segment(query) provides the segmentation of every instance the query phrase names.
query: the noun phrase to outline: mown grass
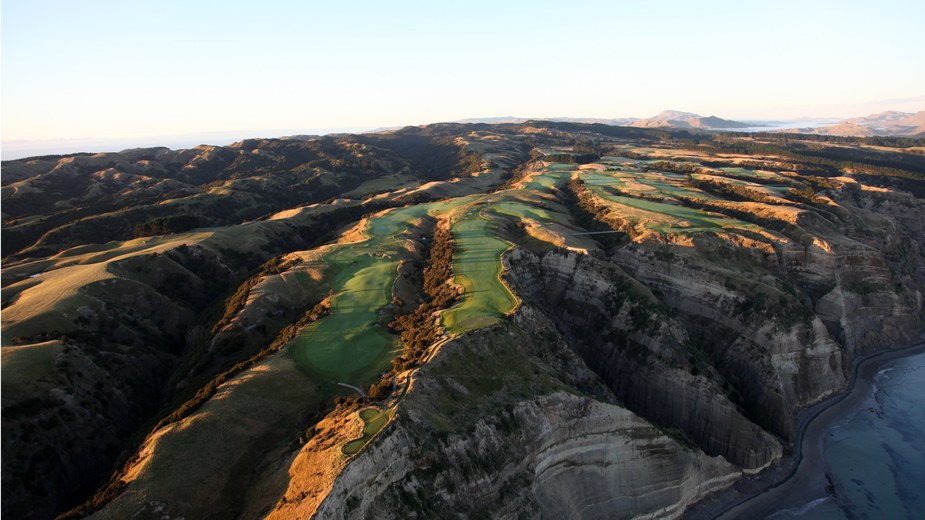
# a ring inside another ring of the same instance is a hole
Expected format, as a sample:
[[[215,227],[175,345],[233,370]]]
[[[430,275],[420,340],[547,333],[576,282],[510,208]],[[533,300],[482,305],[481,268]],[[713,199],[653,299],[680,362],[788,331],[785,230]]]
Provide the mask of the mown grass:
[[[500,279],[501,269],[501,256],[512,244],[496,237],[488,220],[481,215],[478,208],[473,208],[462,218],[453,224],[452,229],[457,246],[457,255],[454,261],[455,283],[463,287],[464,293],[458,304],[443,313],[442,322],[445,328],[452,333],[458,334],[491,325],[503,316],[516,308],[518,301],[509,289]]]
[[[523,185],[528,189],[547,189],[558,185],[568,180],[574,167],[566,169],[559,168],[552,171],[547,170],[541,174],[534,177]],[[552,165],[555,166],[564,166],[562,165]],[[568,167],[573,165],[564,165]]]
[[[360,382],[368,371],[376,372],[377,365],[388,363],[377,361],[396,351],[396,342],[378,322],[378,309],[389,303],[397,262],[386,260],[366,253],[343,266],[336,283],[336,294],[331,301],[331,315],[306,327],[295,341],[290,351],[293,357],[299,365],[328,379],[340,382]]]
[[[334,293],[330,301],[330,315],[306,327],[290,345],[289,352],[301,369],[325,381],[348,383],[364,387],[381,372],[388,369],[392,358],[401,351],[397,338],[380,319],[380,310],[392,300],[392,287],[397,276],[398,264],[409,254],[404,247],[405,232],[411,229],[414,222],[433,212],[446,211],[462,201],[455,203],[444,202],[411,206],[394,210],[369,220],[365,233],[369,238],[363,242],[334,246],[322,259],[336,274],[330,284]]]
[[[534,205],[530,205],[522,202],[514,201],[505,201],[491,205],[491,210],[500,213],[523,218],[528,218],[538,220],[543,220],[556,221],[562,218],[547,210]]]
[[[361,437],[348,442],[341,448],[344,454],[350,456],[357,453],[387,424],[389,416],[387,412],[377,408],[367,408],[359,412],[359,416],[364,422],[364,426]]]
[[[426,208],[421,205],[395,211],[370,220],[365,232],[370,237],[361,243],[336,246],[322,259],[337,273],[330,285],[335,294],[330,301],[330,315],[306,327],[290,345],[289,353],[301,368],[328,381],[352,383],[363,383],[388,365],[392,355],[398,350],[396,341],[379,321],[379,310],[390,302],[392,286],[397,275],[397,267],[403,255],[399,248],[401,231],[426,213]]]
[[[652,214],[652,220],[646,225],[651,229],[664,233],[687,233],[716,231],[732,227],[747,229],[757,229],[756,225],[717,214],[679,204],[615,194],[605,188],[614,187],[623,190],[627,189],[626,179],[622,179],[611,173],[602,173],[582,172],[581,177],[590,190],[598,197],[607,201]],[[700,191],[695,191],[671,182],[675,178],[671,177],[660,180],[666,175],[640,172],[620,172],[621,176],[635,177],[635,181],[653,188],[653,192],[645,195],[671,200],[681,197],[694,195],[698,198],[715,198]]]

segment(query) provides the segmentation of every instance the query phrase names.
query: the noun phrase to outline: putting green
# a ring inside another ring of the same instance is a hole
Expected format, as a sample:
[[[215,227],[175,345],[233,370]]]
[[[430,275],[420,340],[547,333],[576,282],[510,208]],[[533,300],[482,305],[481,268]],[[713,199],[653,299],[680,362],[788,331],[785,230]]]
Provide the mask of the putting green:
[[[464,217],[453,224],[452,230],[458,251],[454,260],[455,282],[464,288],[464,294],[456,305],[442,314],[442,322],[445,328],[452,333],[458,334],[494,324],[503,316],[516,308],[518,301],[501,279],[501,255],[512,245],[496,237],[491,228],[491,223],[480,214],[480,208],[476,207],[470,210]]]
[[[343,453],[349,456],[357,453],[383,428],[388,421],[388,413],[378,408],[367,408],[359,412],[359,416],[364,422],[364,426],[362,436],[347,443],[342,448]]]

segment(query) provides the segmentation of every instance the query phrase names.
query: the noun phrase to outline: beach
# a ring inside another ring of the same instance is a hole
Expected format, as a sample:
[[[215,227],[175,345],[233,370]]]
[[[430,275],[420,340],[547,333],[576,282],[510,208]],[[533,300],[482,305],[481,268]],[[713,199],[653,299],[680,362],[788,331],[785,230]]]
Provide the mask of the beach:
[[[813,518],[823,517],[841,518],[831,497],[836,488],[825,469],[828,465],[825,458],[824,439],[834,425],[842,424],[863,409],[871,398],[877,374],[892,362],[925,353],[925,340],[905,347],[875,353],[856,359],[846,391],[803,410],[797,417],[797,427],[793,453],[765,472],[742,480],[730,488],[705,499],[690,509],[683,517],[690,520],[756,518],[772,517],[776,519],[797,518],[813,510]]]

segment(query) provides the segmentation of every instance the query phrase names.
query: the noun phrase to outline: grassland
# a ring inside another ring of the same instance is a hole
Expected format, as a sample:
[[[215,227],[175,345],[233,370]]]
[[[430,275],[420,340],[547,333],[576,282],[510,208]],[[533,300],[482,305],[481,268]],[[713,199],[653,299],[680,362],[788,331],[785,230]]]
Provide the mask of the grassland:
[[[251,474],[266,460],[268,447],[289,441],[293,432],[301,426],[306,410],[311,410],[330,398],[323,389],[296,367],[292,360],[284,355],[275,355],[222,385],[214,396],[192,415],[157,431],[146,440],[140,457],[131,463],[123,477],[128,489],[109,505],[109,518],[128,518],[137,512],[136,493],[140,492],[182,502],[193,517],[229,517],[231,511],[240,506],[251,492],[248,478],[241,478],[241,470]],[[216,503],[227,509],[214,509]]]
[[[134,385],[149,374],[175,377],[168,388],[204,389],[203,398],[149,434],[138,452],[122,438],[114,445],[136,455],[125,475],[126,490],[114,501],[108,517],[146,516],[153,504],[167,503],[188,517],[260,517],[279,502],[287,477],[311,481],[316,475],[288,462],[296,451],[309,452],[313,444],[329,451],[309,461],[314,469],[328,467],[330,479],[384,429],[398,409],[427,413],[438,431],[464,433],[485,416],[509,408],[508,397],[535,396],[572,387],[559,385],[554,367],[535,362],[537,352],[488,348],[492,345],[539,346],[545,364],[554,330],[518,330],[517,322],[494,328],[520,303],[503,279],[503,257],[512,245],[553,260],[564,249],[617,264],[640,253],[639,260],[718,269],[715,282],[761,303],[732,309],[729,316],[796,315],[794,300],[775,288],[753,290],[791,250],[777,245],[828,231],[803,214],[823,205],[807,189],[854,183],[848,170],[840,178],[812,180],[812,170],[781,171],[789,163],[759,154],[721,153],[708,145],[682,151],[664,139],[614,140],[606,134],[580,137],[537,126],[520,135],[468,129],[453,141],[440,138],[439,148],[421,148],[406,129],[392,135],[393,148],[376,146],[374,136],[305,146],[299,153],[325,155],[283,177],[277,174],[240,178],[270,167],[257,163],[273,156],[228,150],[234,170],[214,164],[182,174],[201,188],[153,198],[151,214],[115,213],[102,220],[115,231],[90,233],[91,221],[53,233],[25,255],[16,255],[3,271],[3,336],[24,335],[3,351],[3,396],[26,397],[57,384],[70,407],[88,397],[87,412],[109,411],[118,422],[127,414],[107,404],[112,391],[94,386],[124,372]],[[439,262],[424,287],[439,287],[442,304],[430,306],[417,291],[429,216],[449,221],[456,247],[450,274],[442,226]],[[193,327],[220,332],[210,343],[205,335],[191,347],[216,353],[202,374],[272,344],[274,349],[294,336],[282,352],[264,352],[208,388],[184,374],[199,358],[187,354]],[[398,312],[409,312],[428,327],[401,329],[405,348],[413,343],[415,356],[382,377],[399,348],[399,337],[387,328]],[[167,232],[168,228],[144,226],[162,213],[196,213],[207,227],[128,240],[140,233]],[[174,351],[153,351],[166,361],[154,372],[150,352],[169,343],[146,335],[168,327],[144,317],[157,315],[179,320]],[[418,391],[435,380],[453,380],[428,409],[414,409],[413,376],[424,362]],[[382,378],[367,400],[338,400],[327,430],[312,427],[336,397],[352,393],[335,382],[361,387]],[[67,454],[107,448],[56,433],[46,445],[65,464]],[[444,164],[436,152],[452,141],[482,156]],[[351,225],[364,212],[394,208],[366,218],[331,244],[328,235],[340,224]],[[232,304],[217,323],[208,313],[230,289]],[[197,279],[214,282],[201,304],[176,285],[202,296]],[[308,497],[321,501],[328,490],[287,496],[293,505]],[[17,225],[40,224],[45,217],[23,211]],[[543,163],[542,151],[584,164]],[[138,345],[140,369],[121,366]],[[64,204],[95,202],[62,190]],[[457,340],[444,356],[435,364],[433,353],[453,338]],[[50,483],[56,473],[18,466]],[[650,323],[630,314],[626,326],[641,330]],[[462,292],[452,308],[454,285],[441,283],[451,275]],[[588,259],[588,267],[605,276],[604,263]],[[93,335],[108,342],[95,358]],[[120,360],[104,372],[90,362]],[[61,414],[64,434],[78,423]],[[229,269],[227,279],[218,279],[219,262]],[[263,203],[269,188],[278,189],[275,200]],[[338,209],[337,218],[317,218],[320,213]],[[885,192],[887,188],[861,185],[859,190]],[[169,407],[184,394],[167,395]],[[347,142],[351,151],[331,155]],[[251,277],[236,293],[236,280]],[[121,322],[133,327],[96,327]],[[297,146],[275,141],[261,146]],[[875,291],[846,287],[857,294]]]
[[[356,188],[344,194],[347,197],[361,197],[370,194],[414,186],[421,184],[412,177],[401,173],[397,173],[372,179],[364,182]]]
[[[56,357],[61,353],[63,346],[59,341],[55,340],[18,347],[3,347],[2,352],[2,364],[3,368],[2,387],[3,394],[10,395],[29,384],[37,382],[54,366]]]

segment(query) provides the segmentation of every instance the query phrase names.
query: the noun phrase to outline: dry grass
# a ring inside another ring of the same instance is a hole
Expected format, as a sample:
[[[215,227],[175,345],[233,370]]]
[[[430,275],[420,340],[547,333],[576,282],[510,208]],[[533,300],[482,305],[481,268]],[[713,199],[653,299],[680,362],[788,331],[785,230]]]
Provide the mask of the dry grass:
[[[305,415],[320,406],[323,394],[313,382],[306,377],[284,353],[275,355],[220,386],[216,394],[195,413],[154,433],[145,441],[136,458],[126,469],[123,479],[128,485],[125,491],[95,516],[101,518],[129,518],[152,499],[182,506],[182,511],[172,508],[172,512],[198,518],[223,516],[222,508],[241,503],[248,492],[248,481],[244,476],[262,464],[267,449],[286,444],[297,432]],[[279,496],[255,496],[251,493],[250,500],[261,503],[261,508],[272,505]]]
[[[282,497],[266,518],[271,519],[311,518],[331,491],[337,478],[349,460],[341,450],[345,443],[362,435],[364,423],[353,409],[342,408],[329,415],[316,425],[313,437],[307,442],[293,459],[286,472],[288,485]]]

